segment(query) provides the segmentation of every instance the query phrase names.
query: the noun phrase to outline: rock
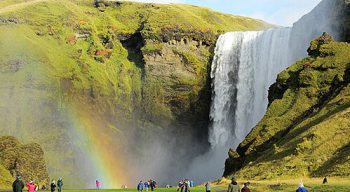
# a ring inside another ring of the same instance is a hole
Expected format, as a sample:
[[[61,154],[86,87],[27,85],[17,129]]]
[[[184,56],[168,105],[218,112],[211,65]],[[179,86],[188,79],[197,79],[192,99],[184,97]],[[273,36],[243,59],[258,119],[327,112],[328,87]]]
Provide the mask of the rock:
[[[229,158],[226,159],[225,163],[225,167],[224,176],[228,176],[230,173],[235,172],[242,168],[244,160],[243,159],[236,151],[230,148],[228,153],[229,157]]]
[[[8,136],[0,137],[0,164],[6,168],[11,174],[13,178],[17,175],[21,175],[24,181],[28,181],[33,178],[37,182],[41,184],[46,184],[49,182],[49,178],[47,169],[44,157],[44,153],[42,149],[39,144],[34,143],[23,145],[14,137]]]
[[[326,32],[324,32],[321,37],[314,39],[316,40],[311,41],[310,46],[307,51],[309,55],[309,56],[314,57],[320,56],[324,56],[326,55],[321,55],[321,51],[320,50],[322,45],[328,44],[335,41],[333,37],[329,34]]]

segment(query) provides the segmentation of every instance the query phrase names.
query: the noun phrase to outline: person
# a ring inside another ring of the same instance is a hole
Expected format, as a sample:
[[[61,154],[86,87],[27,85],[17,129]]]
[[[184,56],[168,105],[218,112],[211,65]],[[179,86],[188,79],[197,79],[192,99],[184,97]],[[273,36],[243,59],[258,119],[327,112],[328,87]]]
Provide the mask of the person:
[[[184,181],[182,180],[180,180],[178,184],[178,191],[180,189]]]
[[[28,187],[28,192],[35,192],[35,187],[36,187],[32,178],[30,181],[26,183],[27,189]]]
[[[227,192],[240,192],[240,190],[237,182],[233,179],[229,185],[228,188]]]
[[[297,188],[296,192],[308,192],[308,190],[304,187],[303,183],[299,183],[298,190]]]
[[[179,191],[184,192],[190,192],[190,189],[188,180],[184,180],[186,181],[182,182],[182,186],[181,184],[180,189],[179,187],[177,191],[181,190]]]
[[[21,176],[18,175],[12,185],[13,191],[14,192],[23,192],[24,184],[21,179]]]
[[[53,178],[50,186],[51,192],[55,192],[56,186],[55,181]]]
[[[192,179],[190,182],[190,187],[194,187],[194,181]]]
[[[99,190],[100,188],[100,183],[97,179],[95,183],[96,183],[96,189]]]
[[[148,192],[149,184],[146,180],[146,182],[144,184],[145,191]]]
[[[250,192],[250,191],[249,187],[248,187],[250,183],[248,182],[246,183],[244,183],[243,188],[242,187],[241,192]],[[237,184],[237,186],[238,186],[238,185]]]
[[[149,181],[149,185],[151,189],[152,192],[153,192],[155,187],[154,184],[153,180],[150,179]]]
[[[137,190],[140,192],[142,192],[144,188],[142,181],[140,181],[137,187]]]
[[[205,188],[206,192],[210,192],[211,190],[211,186],[209,182],[208,181],[205,185]]]
[[[327,177],[324,177],[322,184],[327,184],[328,182],[328,181]]]
[[[61,192],[62,190],[63,183],[62,178],[59,178],[57,182],[57,184],[58,192]]]

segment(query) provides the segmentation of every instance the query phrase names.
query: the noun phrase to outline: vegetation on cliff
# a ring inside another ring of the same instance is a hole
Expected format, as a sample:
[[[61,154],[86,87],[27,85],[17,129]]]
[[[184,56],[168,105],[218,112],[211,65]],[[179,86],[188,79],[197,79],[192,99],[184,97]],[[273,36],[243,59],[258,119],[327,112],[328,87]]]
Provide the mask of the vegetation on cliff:
[[[137,128],[141,138],[147,138],[162,131],[182,135],[194,135],[194,138],[182,138],[183,142],[200,138],[201,142],[207,144],[207,133],[210,99],[210,83],[208,79],[208,71],[216,39],[219,34],[229,31],[262,29],[271,26],[263,22],[248,18],[223,14],[204,8],[188,5],[165,5],[122,2],[71,0],[42,0],[22,1],[2,0],[0,4],[0,80],[2,89],[0,93],[0,131],[8,135],[16,135],[21,141],[30,142],[34,141],[33,134],[44,149],[50,174],[54,177],[83,178],[78,171],[84,164],[75,156],[84,157],[85,153],[86,143],[76,129],[84,129],[84,133],[92,132],[103,133],[114,140],[99,139],[111,145],[123,147],[135,130],[130,128]],[[141,149],[132,146],[130,150],[136,152]],[[61,154],[60,159],[54,158],[57,153]],[[109,153],[116,154],[120,157],[122,152]],[[168,131],[170,127],[174,127],[172,131]]]
[[[350,60],[349,56],[350,44],[341,42],[336,42],[326,33],[312,42],[308,50],[310,57],[303,59],[290,67],[279,75],[275,84],[270,87],[269,96],[270,101],[266,115],[239,146],[236,151],[231,149],[226,163],[225,176],[233,175],[239,178],[262,179],[306,177],[349,176],[350,158],[350,123]]]
[[[10,188],[14,179],[17,175],[21,175],[24,182],[34,179],[37,183],[46,185],[49,181],[49,178],[46,165],[44,158],[44,153],[42,149],[39,144],[33,143],[23,145],[14,137],[6,136],[2,136],[0,139],[0,188]]]

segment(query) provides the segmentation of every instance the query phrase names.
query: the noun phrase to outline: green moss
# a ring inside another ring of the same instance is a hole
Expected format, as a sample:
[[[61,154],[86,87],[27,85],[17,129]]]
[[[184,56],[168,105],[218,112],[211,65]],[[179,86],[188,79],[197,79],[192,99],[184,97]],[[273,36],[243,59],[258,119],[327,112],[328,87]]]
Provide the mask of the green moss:
[[[46,151],[46,158],[50,172],[53,176],[78,177],[78,172],[72,169],[75,165],[72,157],[74,152],[70,146],[76,144],[65,131],[73,124],[71,120],[83,118],[104,122],[111,131],[126,132],[129,127],[144,127],[148,128],[159,127],[168,128],[169,124],[185,119],[201,127],[208,127],[197,122],[206,122],[210,96],[208,96],[207,69],[209,65],[217,36],[227,31],[250,30],[262,29],[271,26],[259,20],[219,13],[209,9],[187,5],[161,4],[149,4],[125,2],[111,6],[96,8],[91,1],[79,0],[64,0],[60,1],[42,1],[34,3],[24,3],[6,10],[0,8],[1,17],[17,21],[0,23],[0,80],[5,88],[1,93],[0,106],[6,106],[6,112],[1,111],[0,124],[4,125],[0,130],[10,134],[17,134],[8,130],[18,130],[24,140],[33,142],[32,129],[37,134],[36,138]],[[149,56],[165,49],[171,51],[161,54],[161,62],[153,65],[157,67],[168,62],[164,62],[176,50],[175,59],[179,59],[178,66],[169,76],[163,78],[156,75],[146,68],[152,64],[144,62]],[[0,2],[0,7],[15,4],[20,1],[5,0]],[[63,153],[60,159],[55,158],[55,153]],[[69,117],[72,113],[77,117]],[[20,118],[12,114],[18,114]]]
[[[0,171],[1,175],[0,182],[0,187],[3,189],[9,189],[16,175],[21,175],[24,181],[28,181],[28,180],[33,178],[37,182],[41,184],[47,184],[49,179],[46,166],[43,155],[43,151],[39,145],[35,143],[24,145],[20,144],[16,138],[7,136],[2,136],[0,142]]]
[[[276,84],[270,88],[270,104],[266,114],[262,120],[239,146],[238,151],[244,160],[241,170],[237,171],[235,175],[240,178],[263,179],[306,177],[322,177],[327,175],[346,176],[350,175],[348,160],[350,156],[349,145],[350,141],[348,135],[350,129],[349,124],[350,96],[349,65],[350,59],[347,55],[350,51],[350,45],[346,43],[329,42],[320,46],[319,56],[313,55],[314,58],[308,58],[296,63],[278,76]]]
[[[163,43],[158,43],[160,42],[153,43],[150,42],[148,43],[141,49],[144,54],[160,53],[164,45]]]

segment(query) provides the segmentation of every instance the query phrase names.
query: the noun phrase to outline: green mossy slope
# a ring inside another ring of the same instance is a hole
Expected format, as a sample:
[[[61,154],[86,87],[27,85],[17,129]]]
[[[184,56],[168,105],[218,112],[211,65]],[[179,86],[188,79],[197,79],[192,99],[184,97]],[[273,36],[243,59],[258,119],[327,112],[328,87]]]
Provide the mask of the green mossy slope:
[[[270,103],[266,115],[262,120],[239,146],[237,151],[229,150],[230,157],[226,162],[225,175],[234,175],[239,178],[264,179],[307,177],[340,176],[350,176],[350,170],[350,92],[350,43],[334,42],[328,34],[324,34],[323,36],[313,41],[308,51],[311,57],[302,60],[293,65],[279,75],[275,84],[271,86],[269,93]]]
[[[143,138],[150,138],[156,133],[174,133],[191,137],[182,139],[190,142],[199,138],[202,143],[207,144],[207,129],[209,121],[210,87],[208,72],[216,40],[219,34],[229,31],[264,29],[271,26],[261,21],[248,18],[223,14],[204,8],[188,5],[165,5],[122,2],[99,2],[80,0],[42,0],[22,1],[2,0],[0,6],[0,132],[9,135],[13,135],[25,142],[37,142],[43,147],[50,175],[55,178],[60,177],[67,179],[65,186],[73,186],[76,178],[94,177],[93,173],[80,173],[85,163],[76,159],[86,157],[86,141],[76,130],[84,120],[97,132],[101,132],[113,139],[108,140],[108,146],[120,146],[138,152],[137,145],[127,145],[136,131]],[[122,152],[117,151],[115,158],[120,158]],[[60,158],[54,158],[60,153]],[[78,183],[89,183],[82,181]]]

